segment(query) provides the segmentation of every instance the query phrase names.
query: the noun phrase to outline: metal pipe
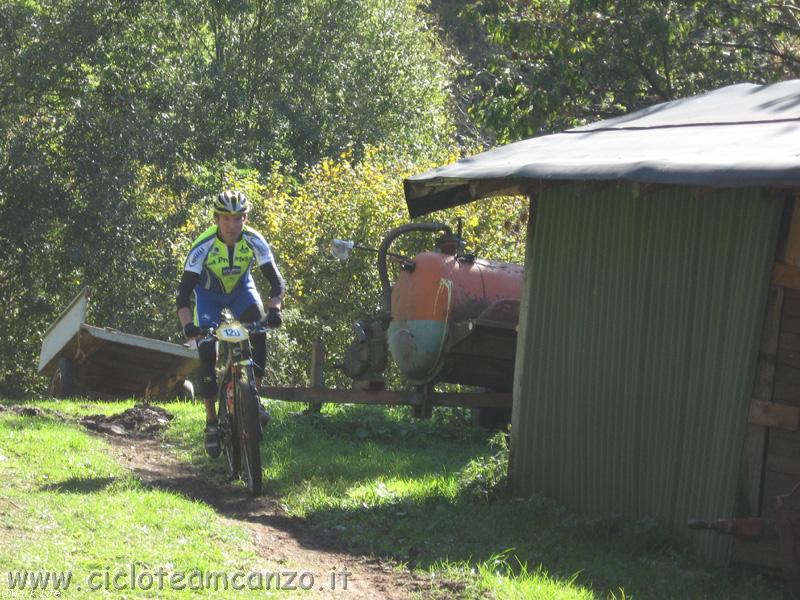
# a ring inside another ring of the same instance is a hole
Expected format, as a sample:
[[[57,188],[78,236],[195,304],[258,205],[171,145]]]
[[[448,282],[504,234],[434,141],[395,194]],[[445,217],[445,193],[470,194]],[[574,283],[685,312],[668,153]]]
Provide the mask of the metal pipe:
[[[412,223],[400,226],[389,231],[382,242],[378,251],[378,261],[377,265],[382,291],[384,308],[387,315],[391,315],[391,285],[389,279],[386,256],[387,258],[389,247],[395,239],[401,235],[414,231],[428,231],[432,232],[443,231],[452,236],[452,229],[444,223],[435,222],[433,223]]]

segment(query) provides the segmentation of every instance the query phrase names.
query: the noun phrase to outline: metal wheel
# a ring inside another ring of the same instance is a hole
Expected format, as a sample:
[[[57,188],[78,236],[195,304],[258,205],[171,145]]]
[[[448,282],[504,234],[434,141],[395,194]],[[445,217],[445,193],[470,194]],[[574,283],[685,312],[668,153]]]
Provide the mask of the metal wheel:
[[[195,396],[194,388],[190,380],[185,380],[176,387],[177,397],[179,401],[183,401],[194,402]]]
[[[261,462],[260,445],[261,432],[258,409],[258,399],[255,393],[253,384],[245,376],[240,379],[236,388],[236,409],[238,413],[237,423],[239,428],[241,445],[242,471],[249,491],[255,496],[261,495],[263,474]]]
[[[221,443],[226,465],[226,470],[231,478],[238,478],[241,468],[241,451],[238,430],[238,415],[229,413],[227,407],[227,385],[229,378],[227,375],[220,384],[219,393],[219,400],[218,419],[220,430]]]

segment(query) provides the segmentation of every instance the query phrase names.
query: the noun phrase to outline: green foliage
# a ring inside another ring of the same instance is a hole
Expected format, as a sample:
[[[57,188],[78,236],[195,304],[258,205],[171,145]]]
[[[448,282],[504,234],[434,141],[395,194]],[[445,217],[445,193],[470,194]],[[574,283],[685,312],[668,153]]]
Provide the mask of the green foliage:
[[[484,31],[486,52],[481,56],[469,53],[473,63],[462,76],[470,116],[487,135],[501,143],[550,132],[662,102],[745,81],[768,83],[800,75],[800,47],[797,36],[800,26],[796,7],[793,2],[729,1],[679,2],[671,0],[650,0],[643,2],[619,2],[588,0],[540,0],[533,2],[509,2],[497,0],[479,0],[468,3],[462,14],[465,22]]]
[[[380,290],[374,254],[355,252],[347,262],[336,261],[329,252],[333,238],[353,239],[373,248],[378,247],[387,230],[407,222],[407,212],[402,192],[402,179],[435,163],[413,165],[408,159],[394,157],[387,149],[367,148],[360,160],[347,153],[298,171],[277,163],[265,174],[226,165],[219,186],[244,189],[253,201],[249,224],[264,234],[272,247],[280,269],[287,282],[285,327],[270,338],[267,382],[279,385],[307,385],[310,352],[314,340],[321,337],[327,348],[327,365],[337,363],[351,337],[350,324],[366,314],[375,313],[380,307]],[[521,198],[503,198],[446,211],[436,215],[436,219],[452,223],[459,217],[463,217],[465,235],[471,247],[486,258],[522,262],[528,201]],[[200,211],[179,228],[180,236],[171,240],[186,252],[192,238],[206,227],[211,218],[207,211]],[[406,246],[398,243],[398,250],[411,254],[432,248],[433,236],[411,237]],[[328,368],[326,385],[349,386],[343,374]]]
[[[349,323],[378,309],[379,288],[372,254],[355,254],[348,264],[333,261],[326,251],[333,237],[350,238],[375,248],[387,229],[406,222],[402,178],[455,159],[461,150],[452,148],[451,105],[460,104],[480,128],[503,141],[541,133],[742,80],[771,81],[799,74],[796,10],[787,2],[603,2],[548,0],[521,2],[437,0],[429,7],[449,29],[442,35],[463,45],[465,65],[458,90],[450,90],[451,61],[416,0],[303,0],[288,4],[272,0],[212,1],[17,0],[0,5],[0,292],[7,314],[0,337],[0,395],[42,391],[33,367],[44,330],[83,286],[93,287],[92,322],[151,337],[180,340],[172,300],[183,257],[193,237],[208,224],[207,198],[226,185],[245,188],[256,201],[252,224],[269,238],[289,284],[285,329],[273,337],[270,371],[273,383],[304,385],[311,342],[321,335],[334,363],[349,339]],[[434,216],[450,224],[462,216],[469,247],[488,259],[522,262],[528,202],[518,197],[472,203]],[[410,254],[430,248],[431,237],[419,234],[398,241],[396,250]],[[327,383],[346,383],[335,372]]]
[[[459,486],[462,494],[475,500],[486,501],[493,499],[507,491],[509,458],[510,454],[509,434],[499,430],[489,441],[489,446],[496,450],[493,454],[472,459],[462,471],[459,480]]]
[[[0,395],[42,390],[33,370],[43,331],[84,285],[93,288],[92,322],[160,339],[176,330],[172,298],[184,252],[203,220],[205,199],[241,171],[228,165],[248,166],[247,178],[265,185],[280,175],[290,186],[276,191],[290,209],[300,164],[316,164],[325,156],[346,151],[359,158],[371,142],[385,143],[393,152],[423,157],[432,153],[448,134],[447,69],[438,43],[411,0],[324,3],[314,0],[289,4],[267,0],[228,3],[171,1],[76,0],[16,1],[0,5],[0,290],[7,316],[0,337]],[[290,349],[295,342],[281,334],[281,344]],[[286,381],[304,368],[299,366],[293,373],[278,373]],[[302,217],[302,210],[293,209],[293,220]],[[294,310],[296,324],[306,317]]]
[[[331,2],[304,0],[288,3],[271,0],[248,0],[230,3],[174,1],[166,5],[170,20],[177,22],[182,42],[192,50],[179,65],[170,65],[188,74],[190,88],[180,92],[189,103],[179,111],[196,126],[191,138],[194,159],[231,161],[265,170],[273,160],[307,165],[351,147],[359,150],[366,144],[382,143],[424,148],[448,132],[447,68],[438,41],[416,10],[418,0],[335,0]]]
[[[373,254],[355,253],[346,264],[333,259],[328,251],[333,238],[354,239],[376,248],[387,230],[407,221],[401,179],[435,164],[414,164],[408,159],[393,157],[388,151],[368,148],[359,160],[346,153],[297,172],[276,162],[266,174],[225,165],[218,170],[199,169],[175,171],[169,178],[153,167],[141,167],[118,204],[96,202],[69,215],[72,235],[66,233],[53,213],[48,234],[54,242],[32,247],[25,257],[38,263],[36,269],[13,273],[25,286],[7,288],[9,303],[16,318],[3,333],[16,344],[4,346],[5,393],[40,390],[46,382],[35,378],[31,369],[45,328],[85,284],[94,289],[89,322],[147,336],[179,342],[182,338],[174,313],[173,293],[183,261],[192,239],[210,223],[207,191],[229,186],[244,189],[254,201],[251,224],[269,239],[288,285],[285,327],[270,339],[268,382],[285,385],[307,385],[308,359],[313,341],[321,336],[328,349],[328,364],[335,363],[350,339],[350,323],[379,308],[380,292]],[[521,198],[504,198],[452,209],[436,217],[452,224],[458,216],[464,219],[464,231],[470,247],[486,258],[522,262],[528,202]],[[432,236],[414,237],[397,249],[411,254],[431,248]],[[329,369],[327,385],[348,385],[342,374]],[[180,193],[173,190],[174,181],[183,181]],[[92,217],[91,210],[99,211],[105,218]]]

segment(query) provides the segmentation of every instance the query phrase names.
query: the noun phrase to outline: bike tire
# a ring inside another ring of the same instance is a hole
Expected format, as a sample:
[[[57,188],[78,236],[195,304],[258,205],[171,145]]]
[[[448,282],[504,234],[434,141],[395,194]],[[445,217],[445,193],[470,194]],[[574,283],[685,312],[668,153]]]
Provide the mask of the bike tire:
[[[242,377],[236,386],[237,414],[237,421],[241,446],[242,474],[249,490],[255,497],[262,494],[263,477],[260,448],[261,430],[258,409],[258,399],[254,391],[254,386],[249,382],[247,377]]]
[[[227,409],[226,395],[227,379],[225,379],[220,387],[219,394],[219,400],[218,419],[221,429],[220,434],[223,453],[225,458],[226,470],[229,476],[233,479],[237,479],[241,471],[241,449],[239,439],[238,415],[229,413]]]

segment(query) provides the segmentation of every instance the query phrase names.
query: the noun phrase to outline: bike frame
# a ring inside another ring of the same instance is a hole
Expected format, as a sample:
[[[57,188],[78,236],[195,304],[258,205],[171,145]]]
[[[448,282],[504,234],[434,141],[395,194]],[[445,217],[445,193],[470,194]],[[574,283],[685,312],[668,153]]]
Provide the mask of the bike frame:
[[[255,496],[261,494],[262,478],[260,452],[260,443],[262,434],[258,411],[258,397],[254,369],[254,362],[251,356],[250,334],[269,331],[260,323],[241,323],[232,319],[229,314],[224,314],[224,320],[218,327],[209,329],[207,333],[219,342],[218,363],[224,365],[218,375],[218,412],[221,440],[229,474],[236,479],[243,465],[248,487]]]
[[[242,373],[245,373],[248,384],[256,391],[256,384],[254,370],[254,363],[251,357],[250,338],[237,343],[220,340],[218,356],[218,364],[220,360],[220,355],[224,352],[223,366],[220,378],[218,375],[220,397],[228,400],[227,396],[231,395],[228,386],[232,386],[235,393],[235,386],[240,384]],[[229,402],[227,407],[231,415],[236,415],[236,407]]]

